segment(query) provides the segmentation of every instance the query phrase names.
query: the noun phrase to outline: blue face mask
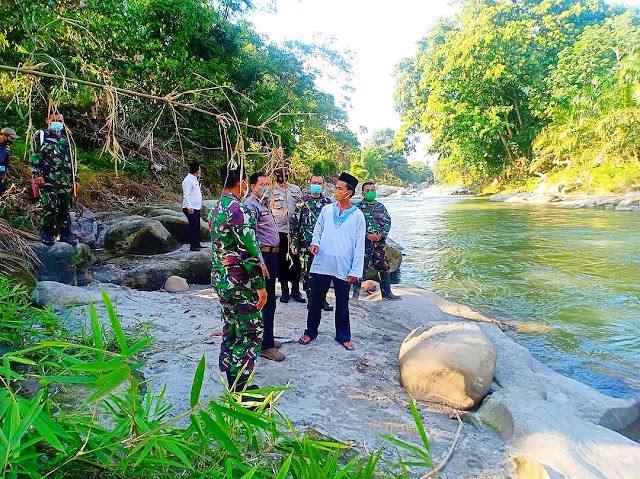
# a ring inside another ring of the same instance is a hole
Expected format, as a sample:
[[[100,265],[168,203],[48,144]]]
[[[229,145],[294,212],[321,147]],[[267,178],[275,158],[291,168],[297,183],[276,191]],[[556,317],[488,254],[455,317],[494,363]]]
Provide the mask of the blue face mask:
[[[309,188],[309,192],[312,194],[321,194],[323,189],[323,185],[311,184]]]
[[[51,121],[50,124],[50,129],[54,132],[59,133],[63,131],[64,127],[64,123],[60,121]]]

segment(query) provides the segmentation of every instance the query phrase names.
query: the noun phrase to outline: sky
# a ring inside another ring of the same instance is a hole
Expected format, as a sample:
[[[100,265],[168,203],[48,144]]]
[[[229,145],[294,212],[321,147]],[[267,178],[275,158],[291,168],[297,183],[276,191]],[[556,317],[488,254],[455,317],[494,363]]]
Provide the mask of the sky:
[[[392,75],[396,64],[404,58],[414,56],[417,50],[417,43],[435,23],[438,18],[451,15],[455,10],[448,0],[277,0],[277,13],[255,12],[251,18],[259,32],[266,34],[272,41],[299,40],[308,43],[317,43],[318,31],[325,39],[336,37],[336,46],[354,50],[352,86],[356,89],[351,95],[351,106],[348,110],[350,129],[358,134],[360,126],[365,126],[370,133],[358,136],[362,142],[374,131],[386,128],[399,129],[400,119],[393,107],[394,81]],[[627,0],[608,3],[624,3],[630,5],[640,5],[640,0]],[[332,85],[319,85],[319,87],[337,95],[339,91],[331,91]]]

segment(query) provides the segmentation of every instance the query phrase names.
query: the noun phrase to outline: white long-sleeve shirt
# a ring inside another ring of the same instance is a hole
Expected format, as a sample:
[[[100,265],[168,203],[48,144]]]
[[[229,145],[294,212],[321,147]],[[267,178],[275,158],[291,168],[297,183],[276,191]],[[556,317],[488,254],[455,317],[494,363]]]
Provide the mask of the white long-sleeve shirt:
[[[313,234],[312,245],[317,245],[319,250],[313,261],[310,272],[328,275],[344,280],[349,276],[361,278],[363,274],[366,227],[365,217],[359,209],[354,206],[346,210],[340,216],[338,205],[334,203],[323,207],[316,223]]]
[[[183,197],[183,208],[198,210],[201,210],[202,206],[202,195],[199,182],[196,176],[192,174],[188,174],[184,179],[182,183]]]

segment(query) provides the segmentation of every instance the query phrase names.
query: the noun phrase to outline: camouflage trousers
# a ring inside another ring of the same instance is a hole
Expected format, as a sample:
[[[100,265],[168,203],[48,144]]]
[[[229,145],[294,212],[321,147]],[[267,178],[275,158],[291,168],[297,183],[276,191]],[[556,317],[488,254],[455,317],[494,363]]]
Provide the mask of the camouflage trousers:
[[[72,192],[64,189],[59,189],[55,188],[50,185],[45,185],[40,188],[40,201],[42,206],[41,223],[41,230],[52,235],[56,233],[63,233],[69,228],[70,222],[69,212],[73,201]]]
[[[373,242],[367,239],[365,243],[364,268],[363,272],[365,275],[370,266],[379,271],[389,271],[389,265],[386,257],[385,246],[385,242],[383,241]]]
[[[219,367],[222,372],[227,372],[236,378],[239,374],[246,378],[253,372],[260,349],[263,337],[263,320],[260,312],[257,308],[258,297],[255,291],[245,288],[226,288],[218,282],[216,286],[221,306],[221,314],[223,323],[222,340],[219,358]]]
[[[309,248],[302,248],[299,253],[301,264],[301,277],[303,285],[303,289],[307,292],[310,288],[310,270],[314,257]]]

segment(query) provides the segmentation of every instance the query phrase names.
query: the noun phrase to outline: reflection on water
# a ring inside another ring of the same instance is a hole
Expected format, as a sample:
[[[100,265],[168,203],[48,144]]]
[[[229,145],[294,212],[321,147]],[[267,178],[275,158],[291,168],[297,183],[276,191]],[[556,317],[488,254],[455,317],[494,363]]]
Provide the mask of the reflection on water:
[[[553,368],[613,396],[624,397],[640,397],[640,376],[637,371],[640,364],[640,215],[627,212],[561,209],[547,206],[518,205],[449,197],[445,198],[403,198],[383,200],[393,218],[391,237],[405,248],[401,279],[430,289],[454,301],[469,305],[497,318],[540,323],[548,328],[545,333],[531,332],[512,333],[541,361]]]

